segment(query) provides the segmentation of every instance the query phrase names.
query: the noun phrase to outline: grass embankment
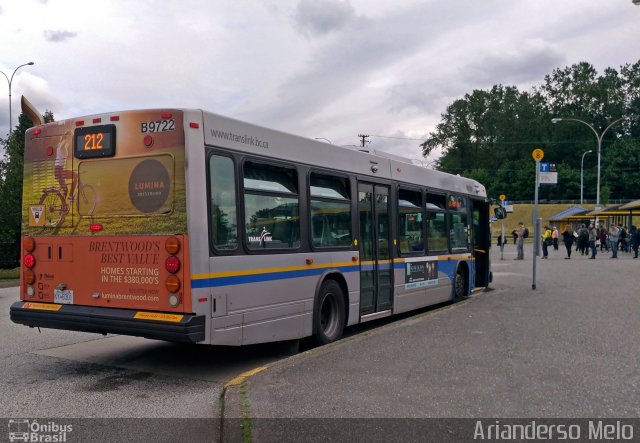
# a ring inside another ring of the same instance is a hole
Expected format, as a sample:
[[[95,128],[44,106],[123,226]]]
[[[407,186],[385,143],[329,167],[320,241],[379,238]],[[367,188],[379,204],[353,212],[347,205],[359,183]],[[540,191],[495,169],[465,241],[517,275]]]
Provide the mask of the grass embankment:
[[[0,269],[0,288],[16,286],[19,285],[19,267],[14,269]]]
[[[529,230],[530,234],[528,241],[530,241],[533,234],[533,211],[534,205],[530,204],[518,204],[513,206],[513,213],[509,213],[504,220],[500,220],[492,224],[492,239],[494,239],[500,234],[503,221],[504,223],[506,239],[511,240],[511,232],[518,228],[518,224],[521,220]],[[542,227],[549,222],[549,218],[575,205],[567,204],[539,204],[539,216],[541,220]],[[595,208],[595,204],[585,204],[581,207],[591,210]],[[555,223],[559,230],[564,229],[564,224]]]

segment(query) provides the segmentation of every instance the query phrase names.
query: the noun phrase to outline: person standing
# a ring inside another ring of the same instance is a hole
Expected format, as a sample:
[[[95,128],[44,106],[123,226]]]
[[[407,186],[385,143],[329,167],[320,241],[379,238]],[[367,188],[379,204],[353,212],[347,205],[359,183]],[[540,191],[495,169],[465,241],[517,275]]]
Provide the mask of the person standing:
[[[558,244],[559,236],[559,232],[556,226],[553,226],[552,238],[554,250],[558,250],[559,248]]]
[[[612,223],[610,228],[609,231],[609,240],[612,252],[612,256],[610,258],[614,259],[618,259],[617,258],[618,243],[620,232],[619,228],[617,227],[615,223]]]
[[[581,252],[582,255],[584,255],[584,250],[586,247],[586,241],[585,236],[586,228],[584,224],[583,223],[577,231],[576,252]]]
[[[589,232],[588,243],[589,247],[591,250],[591,255],[590,259],[595,259],[596,257],[596,245],[597,231],[593,223],[589,225]]]
[[[562,240],[564,244],[567,251],[567,257],[564,259],[571,259],[572,246],[575,239],[574,232],[570,224],[567,224],[561,235],[562,235]]]
[[[601,226],[599,235],[600,245],[600,252],[602,252],[604,247],[608,253],[609,251],[607,235],[607,231],[603,226],[602,228]]]
[[[634,259],[639,257],[638,256],[640,245],[640,229],[638,229],[634,224],[631,228],[631,233],[632,248],[634,252]]]
[[[542,259],[548,259],[548,248],[552,243],[552,232],[550,228],[546,225],[544,227],[544,232],[542,236],[542,243],[543,257],[540,258]]]
[[[627,253],[629,252],[628,244],[629,246],[628,238],[628,234],[626,229],[623,225],[620,228],[620,234],[618,244],[619,242],[619,249],[624,252]]]
[[[519,225],[517,231],[516,229],[517,242],[516,240],[517,250],[517,256],[514,260],[523,260],[524,258],[524,253],[523,248],[524,244],[525,232],[526,229],[523,222],[519,222]]]

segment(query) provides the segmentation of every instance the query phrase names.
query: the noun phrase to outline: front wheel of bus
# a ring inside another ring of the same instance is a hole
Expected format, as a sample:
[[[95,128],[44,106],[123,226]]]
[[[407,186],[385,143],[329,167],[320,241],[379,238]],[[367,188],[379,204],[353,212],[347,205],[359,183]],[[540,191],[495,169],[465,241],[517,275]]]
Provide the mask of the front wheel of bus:
[[[322,285],[318,295],[314,313],[314,340],[316,344],[321,345],[327,344],[337,340],[341,337],[345,326],[345,305],[343,292],[339,284],[333,280],[327,280]]]

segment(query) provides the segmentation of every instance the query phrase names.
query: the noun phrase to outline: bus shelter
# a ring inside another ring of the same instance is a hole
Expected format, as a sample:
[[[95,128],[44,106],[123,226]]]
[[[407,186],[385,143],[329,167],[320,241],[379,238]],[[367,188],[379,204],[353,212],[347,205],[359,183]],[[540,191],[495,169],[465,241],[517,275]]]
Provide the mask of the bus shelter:
[[[620,226],[626,226],[629,231],[635,217],[640,217],[640,200],[636,200],[636,201],[624,204],[615,205],[591,211],[581,216],[570,217],[570,219],[574,219],[581,220],[585,223],[594,222],[597,218],[600,222],[599,225],[604,225],[607,227],[614,223]]]
[[[635,224],[637,227],[640,222],[640,199],[622,205],[619,209],[622,211],[628,211],[628,215],[629,221],[628,226],[630,230],[630,226]]]
[[[584,223],[580,221],[581,217],[590,212],[591,211],[587,209],[577,205],[569,208],[551,216],[549,219],[549,223],[558,226],[564,226],[568,224],[571,225],[573,230],[577,230],[579,224]]]

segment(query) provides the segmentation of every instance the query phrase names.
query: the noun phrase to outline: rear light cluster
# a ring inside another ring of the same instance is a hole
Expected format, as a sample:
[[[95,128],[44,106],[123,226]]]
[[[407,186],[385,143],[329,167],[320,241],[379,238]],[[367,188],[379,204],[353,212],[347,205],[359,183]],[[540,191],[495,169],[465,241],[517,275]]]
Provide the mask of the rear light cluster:
[[[165,287],[169,294],[168,301],[171,307],[176,307],[180,304],[181,298],[178,291],[181,289],[181,281],[175,274],[180,270],[181,264],[179,259],[176,254],[180,251],[181,245],[179,239],[175,237],[169,237],[165,242],[165,249],[168,254],[170,254],[165,261],[165,268],[171,275],[168,276],[165,281]]]
[[[81,127],[85,125],[85,120],[77,120],[75,123],[76,127]],[[111,116],[109,117],[109,121],[114,122],[120,121],[120,117],[116,115],[117,116]],[[94,118],[90,121],[94,124],[102,123],[102,118]]]
[[[26,291],[28,297],[32,297],[35,293],[35,287],[33,286],[36,280],[36,275],[33,269],[36,263],[34,252],[36,247],[35,238],[26,235],[23,239],[23,244],[24,254],[22,262],[23,266],[23,279],[27,286]]]

